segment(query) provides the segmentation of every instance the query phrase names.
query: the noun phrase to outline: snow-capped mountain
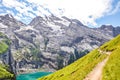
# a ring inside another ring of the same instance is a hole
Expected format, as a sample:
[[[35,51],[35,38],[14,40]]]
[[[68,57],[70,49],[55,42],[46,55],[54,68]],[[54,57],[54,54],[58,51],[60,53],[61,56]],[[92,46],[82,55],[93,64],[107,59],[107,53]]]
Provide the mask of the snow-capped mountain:
[[[72,54],[76,55],[75,54],[76,49],[78,52],[87,50],[89,51],[95,48],[96,48],[105,42],[111,39],[115,36],[120,33],[120,27],[116,27],[105,25],[104,25],[99,28],[90,28],[81,23],[79,20],[75,19],[70,19],[64,16],[65,17],[58,17],[53,15],[49,16],[43,16],[45,17],[38,16],[33,19],[29,24],[30,25],[25,25],[25,24],[17,20],[11,15],[7,14],[8,15],[0,16],[0,32],[2,32],[8,36],[11,39],[12,43],[12,53],[14,58],[17,62],[18,63],[17,68],[19,69],[26,68],[26,67],[31,69],[32,68],[36,69],[40,68],[44,70],[54,70],[59,69],[59,64],[60,66],[59,60],[63,61],[63,66],[67,65],[71,53]]]

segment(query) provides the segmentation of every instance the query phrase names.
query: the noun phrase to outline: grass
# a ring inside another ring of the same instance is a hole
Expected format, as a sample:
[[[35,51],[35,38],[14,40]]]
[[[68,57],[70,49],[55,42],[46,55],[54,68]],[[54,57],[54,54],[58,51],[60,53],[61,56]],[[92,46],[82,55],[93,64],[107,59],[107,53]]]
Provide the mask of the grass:
[[[0,44],[0,54],[1,54],[5,53],[8,49],[8,45],[5,43],[1,41]]]
[[[58,71],[54,72],[54,73],[47,76],[43,77],[37,80],[83,80],[87,74],[91,71],[92,71],[92,70],[96,65],[107,57],[107,56],[108,55],[99,53],[98,49],[95,50],[91,52],[87,55],[80,59],[76,61],[70,65]]]
[[[12,79],[14,76],[14,74],[11,74],[11,73],[6,70],[8,70],[7,67],[6,67],[2,64],[0,64],[0,80],[12,80]],[[7,36],[0,32],[0,40],[1,38],[0,43],[0,55],[1,55],[7,51],[9,46],[8,44],[9,40],[8,40]]]
[[[101,50],[106,51],[112,51],[118,48],[119,46],[120,48],[120,35],[118,35],[118,36],[114,38],[114,39],[110,41],[105,43],[105,44],[100,47]]]
[[[111,50],[112,52],[107,63],[106,64],[103,70],[102,79],[103,80],[120,80],[120,63],[119,65],[120,61],[120,35],[118,36],[112,40],[101,47],[101,49],[102,47],[104,51],[105,50]],[[106,48],[103,48],[104,47],[107,46]]]
[[[5,69],[4,69],[3,65],[0,65],[0,80],[3,79],[9,79],[14,77],[14,75],[9,72]]]
[[[116,49],[118,50],[113,51],[109,58],[108,63],[107,61],[106,65],[103,70],[103,75],[102,80],[120,80],[120,63],[119,65],[120,61],[120,49]]]
[[[4,53],[8,50],[8,47],[10,43],[10,41],[5,34],[4,34],[0,32],[0,55]]]

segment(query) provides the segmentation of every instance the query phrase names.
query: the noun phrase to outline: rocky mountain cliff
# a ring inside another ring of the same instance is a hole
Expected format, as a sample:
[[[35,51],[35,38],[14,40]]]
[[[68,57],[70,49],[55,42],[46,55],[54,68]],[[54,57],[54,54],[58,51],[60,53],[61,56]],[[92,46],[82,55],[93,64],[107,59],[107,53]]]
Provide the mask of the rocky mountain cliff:
[[[70,56],[72,53],[75,57],[77,51],[78,53],[77,55],[81,55],[79,53],[83,52],[87,50],[87,51],[91,51],[92,49],[96,48],[105,42],[111,39],[115,36],[120,33],[120,27],[116,27],[104,25],[99,28],[90,28],[81,23],[79,20],[74,19],[70,19],[66,17],[65,16],[60,18],[53,15],[49,16],[42,17],[38,16],[33,19],[30,23],[31,24],[27,25],[15,19],[12,15],[8,14],[7,14],[3,16],[0,16],[0,32],[1,32],[5,34],[10,38],[12,42],[11,46],[11,50],[13,57],[17,64],[17,70],[19,71],[17,72],[27,70],[24,68],[28,67],[26,68],[30,70],[33,69],[38,69],[38,68],[45,71],[46,70],[53,71],[61,68],[64,66],[68,65],[68,61],[70,60]],[[85,52],[82,56],[86,54]]]
[[[10,45],[10,41],[7,37],[7,36],[0,32],[0,80],[9,80],[7,79],[11,80],[15,80],[15,75],[13,74],[16,74],[16,67],[15,62],[12,55]]]
[[[110,35],[114,37],[118,35],[119,33],[120,35],[120,27],[119,26],[115,27],[114,27],[111,25],[102,25],[101,27],[97,28],[94,29],[97,30],[105,34],[106,34]]]

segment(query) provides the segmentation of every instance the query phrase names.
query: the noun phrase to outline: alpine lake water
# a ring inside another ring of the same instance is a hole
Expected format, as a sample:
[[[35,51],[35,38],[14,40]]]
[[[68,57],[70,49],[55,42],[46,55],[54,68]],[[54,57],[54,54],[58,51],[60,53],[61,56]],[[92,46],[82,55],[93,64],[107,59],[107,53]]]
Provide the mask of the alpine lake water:
[[[37,72],[33,73],[21,74],[17,76],[17,80],[36,80],[41,77],[51,74],[51,72]]]

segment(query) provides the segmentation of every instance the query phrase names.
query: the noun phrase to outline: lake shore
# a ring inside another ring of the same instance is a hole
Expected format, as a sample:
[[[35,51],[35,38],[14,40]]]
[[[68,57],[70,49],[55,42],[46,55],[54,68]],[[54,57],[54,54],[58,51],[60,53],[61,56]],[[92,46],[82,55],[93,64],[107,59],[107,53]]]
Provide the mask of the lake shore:
[[[17,75],[30,73],[41,72],[55,72],[55,70],[50,69],[52,70],[42,69],[36,69],[26,68],[22,68],[17,71]]]
[[[20,74],[17,76],[17,80],[35,80],[41,77],[51,74],[53,72],[34,72],[32,73],[28,73]]]

